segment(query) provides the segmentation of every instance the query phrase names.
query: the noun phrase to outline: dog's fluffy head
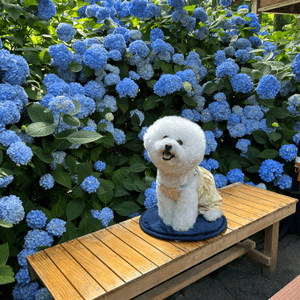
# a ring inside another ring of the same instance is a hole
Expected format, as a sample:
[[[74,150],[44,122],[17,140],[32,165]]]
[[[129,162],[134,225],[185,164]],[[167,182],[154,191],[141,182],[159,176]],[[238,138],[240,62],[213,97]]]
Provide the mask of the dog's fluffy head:
[[[173,171],[180,171],[189,170],[199,165],[203,159],[205,151],[206,143],[204,132],[199,125],[187,119],[176,116],[167,116],[169,117],[164,117],[158,120],[148,128],[144,136],[144,145],[151,160],[158,169],[161,169]]]

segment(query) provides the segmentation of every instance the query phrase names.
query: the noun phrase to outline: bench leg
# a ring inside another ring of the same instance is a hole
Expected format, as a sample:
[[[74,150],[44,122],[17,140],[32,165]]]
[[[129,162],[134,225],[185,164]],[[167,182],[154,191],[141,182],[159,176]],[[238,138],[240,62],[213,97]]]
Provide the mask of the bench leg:
[[[269,257],[271,258],[271,262],[269,266],[263,266],[263,275],[267,277],[271,277],[271,276],[275,275],[276,271],[277,263],[278,245],[279,233],[279,222],[277,222],[272,225],[266,228],[265,231],[264,250],[264,254]]]

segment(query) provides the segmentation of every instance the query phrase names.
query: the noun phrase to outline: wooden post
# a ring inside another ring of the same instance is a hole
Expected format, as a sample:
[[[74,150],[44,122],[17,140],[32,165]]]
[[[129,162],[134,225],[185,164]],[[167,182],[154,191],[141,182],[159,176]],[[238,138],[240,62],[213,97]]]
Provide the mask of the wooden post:
[[[277,222],[272,225],[266,228],[265,231],[264,252],[264,254],[270,257],[271,258],[271,262],[270,266],[263,266],[263,275],[270,278],[271,277],[276,274],[277,260],[278,247],[279,231],[279,222]]]

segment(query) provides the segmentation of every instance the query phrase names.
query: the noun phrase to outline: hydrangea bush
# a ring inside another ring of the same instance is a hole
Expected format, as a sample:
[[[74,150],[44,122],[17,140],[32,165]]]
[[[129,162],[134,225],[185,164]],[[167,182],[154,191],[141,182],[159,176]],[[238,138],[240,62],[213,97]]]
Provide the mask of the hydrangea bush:
[[[288,38],[289,32],[276,32],[270,36],[261,26],[256,15],[250,12],[248,6],[242,6],[235,12],[230,9],[231,0],[221,0],[216,12],[208,6],[201,7],[197,1],[171,0],[154,1],[138,0],[124,1],[118,0],[57,2],[28,0],[18,4],[4,4],[2,19],[23,29],[14,33],[14,26],[8,27],[6,35],[1,37],[0,54],[0,250],[7,254],[1,263],[10,275],[4,283],[15,281],[10,290],[14,299],[51,299],[50,295],[35,282],[31,282],[26,267],[25,256],[44,248],[92,232],[141,213],[157,203],[155,188],[156,170],[143,146],[143,136],[149,126],[160,117],[168,115],[180,115],[199,124],[205,132],[207,146],[202,166],[213,173],[217,188],[236,182],[242,182],[283,193],[290,187],[293,162],[296,157],[300,131],[299,112],[300,96],[297,92],[300,80],[300,59],[296,42]]]

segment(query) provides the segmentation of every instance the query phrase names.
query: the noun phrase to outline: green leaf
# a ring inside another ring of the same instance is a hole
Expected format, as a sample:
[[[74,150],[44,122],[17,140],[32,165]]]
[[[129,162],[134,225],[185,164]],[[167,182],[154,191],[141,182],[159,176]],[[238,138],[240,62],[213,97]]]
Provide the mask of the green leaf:
[[[114,160],[114,164],[118,166],[125,164],[129,160],[126,156],[120,155],[121,156],[117,156]]]
[[[93,174],[93,170],[91,166],[90,166],[88,162],[84,162],[77,165],[78,175],[78,183],[81,184],[85,178],[91,176]]]
[[[117,98],[117,104],[118,106],[122,111],[124,113],[128,110],[129,106],[128,99],[125,97],[121,97],[123,98]]]
[[[56,135],[56,138],[54,142],[53,149],[60,150],[64,150],[69,148],[69,147],[73,144],[66,139],[70,134],[76,132],[76,129],[67,129],[60,132]]]
[[[3,153],[1,149],[0,152],[0,166],[3,160]]]
[[[51,111],[46,109],[48,108],[38,103],[33,103],[29,105],[28,106],[28,112],[30,119],[34,122],[40,122],[53,123],[54,121],[54,117]]]
[[[248,158],[250,161],[252,163],[256,165],[260,165],[261,163],[259,159],[258,158],[259,153],[260,155],[260,151],[256,148],[252,146],[248,146],[248,149],[247,154]]]
[[[74,115],[78,113],[81,109],[81,106],[78,100],[74,99],[72,101],[75,106],[75,110],[73,114]]]
[[[9,257],[9,247],[8,243],[4,243],[6,244],[0,245],[0,266],[1,264],[5,265],[6,264]]]
[[[143,172],[147,167],[143,164],[141,163],[136,163],[132,165],[129,168],[130,171],[140,173],[138,172]]]
[[[267,133],[261,130],[255,130],[257,131],[253,131],[252,134],[256,142],[260,144],[266,144],[268,140],[268,136]]]
[[[28,8],[33,5],[37,5],[37,4],[36,0],[24,0],[24,5],[28,7],[26,8]]]
[[[51,134],[55,131],[55,125],[50,123],[44,122],[37,122],[29,125],[25,130],[28,135],[34,137],[40,137],[47,136]]]
[[[3,219],[0,219],[0,227],[8,228],[12,228],[14,226],[12,224],[7,222]]]
[[[7,39],[17,44],[18,44],[22,47],[23,47],[23,43],[22,39],[19,38],[15,36],[5,36],[5,39]]]
[[[80,125],[80,120],[77,118],[68,114],[64,114],[63,119],[63,120],[66,124],[70,126],[79,127]]]
[[[73,223],[68,221],[66,224],[66,231],[63,235],[62,240],[61,238],[60,242],[64,242],[74,239],[78,237],[78,233],[76,227]]]
[[[35,24],[35,23],[39,21],[39,18],[36,16],[32,14],[28,13],[25,15],[25,19],[27,20],[29,26],[31,26]]]
[[[162,70],[164,74],[174,74],[174,72],[171,64],[169,63],[167,63],[163,61],[161,61],[161,70]]]
[[[72,61],[68,66],[68,70],[74,72],[80,72],[82,70],[82,66],[79,62],[75,61]]]
[[[13,268],[11,266],[5,265],[0,265],[0,285],[11,283],[15,281],[14,276]]]
[[[113,196],[113,191],[115,187],[115,186],[112,181],[101,179],[99,179],[100,183],[100,188],[104,189],[107,192],[104,194],[98,194],[100,200],[106,205],[112,200]]]
[[[93,69],[92,69],[87,66],[85,66],[83,70],[84,74],[84,76],[88,78],[89,77],[92,75],[93,75],[94,72]]]
[[[82,130],[73,133],[68,136],[67,135],[67,139],[70,143],[77,144],[83,144],[99,140],[103,136],[96,132],[86,130]]]
[[[236,161],[234,160],[230,163],[229,168],[229,170],[232,170],[237,168],[238,169],[242,169],[241,165]]]
[[[276,150],[272,149],[268,149],[266,150],[265,150],[258,155],[258,157],[266,159],[271,159],[276,158],[279,154],[280,153]]]
[[[203,90],[203,93],[211,94],[215,92],[218,88],[218,85],[217,84],[212,82],[207,82],[209,83],[205,84],[205,86]]]
[[[275,142],[281,138],[281,134],[276,132],[272,132],[268,134],[268,136],[271,140]]]
[[[83,211],[85,207],[85,201],[82,199],[72,199],[68,204],[66,209],[67,221],[70,222],[78,217]]]
[[[182,98],[185,103],[189,106],[191,107],[195,107],[198,105],[194,102],[195,101],[190,98],[190,97],[183,95],[182,94]]]
[[[129,195],[130,195],[127,190],[126,191],[123,187],[118,185],[118,186],[115,187],[114,193],[114,197],[123,197]]]
[[[153,80],[148,80],[146,83],[148,87],[153,89],[155,84],[156,84],[157,80],[155,80],[151,79]]]
[[[102,224],[100,220],[96,218],[92,218],[87,216],[83,218],[79,224],[79,234],[82,235],[86,235],[90,233],[94,232],[103,228]]]
[[[156,107],[158,103],[162,101],[162,97],[161,99],[160,97],[156,95],[152,95],[148,97],[144,100],[143,107],[145,111],[148,110],[152,109]]]
[[[68,167],[69,170],[73,172],[75,169],[76,165],[76,161],[72,155],[67,154],[65,158],[65,162]]]
[[[128,216],[136,212],[140,209],[140,206],[134,202],[132,201],[125,201],[127,202],[123,202],[116,207],[116,211],[119,215],[124,216]]]
[[[277,107],[279,108],[273,108],[269,110],[268,115],[268,116],[272,116],[276,118],[283,119],[289,117],[290,115],[287,109],[286,109],[282,107]]]
[[[256,173],[257,174],[260,168],[260,166],[254,165],[255,166],[251,166],[245,169],[245,171],[249,172],[250,173]]]
[[[72,184],[70,175],[66,172],[62,170],[63,169],[58,167],[57,169],[51,172],[52,175],[55,181],[56,182],[60,184],[69,189],[73,188],[72,187]]]
[[[19,5],[17,5],[5,3],[4,6],[4,8],[11,17],[16,21],[18,19],[22,12],[22,7]],[[7,38],[6,36],[5,38]]]

